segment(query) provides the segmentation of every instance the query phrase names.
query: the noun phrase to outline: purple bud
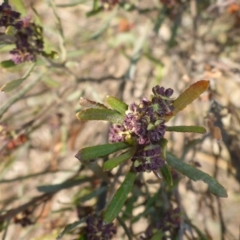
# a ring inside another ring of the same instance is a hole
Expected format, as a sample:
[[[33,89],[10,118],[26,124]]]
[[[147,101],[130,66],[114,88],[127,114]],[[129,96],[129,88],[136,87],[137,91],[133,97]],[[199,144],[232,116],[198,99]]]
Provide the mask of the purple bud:
[[[174,92],[173,89],[169,88],[165,90],[165,94],[163,94],[167,97],[170,97],[173,93]]]

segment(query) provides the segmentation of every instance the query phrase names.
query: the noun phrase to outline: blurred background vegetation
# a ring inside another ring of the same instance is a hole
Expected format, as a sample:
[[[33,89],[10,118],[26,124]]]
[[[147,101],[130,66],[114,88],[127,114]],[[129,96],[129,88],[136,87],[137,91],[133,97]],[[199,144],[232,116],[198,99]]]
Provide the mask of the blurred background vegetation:
[[[131,0],[127,1],[101,0],[31,0],[13,0],[8,3],[23,16],[30,16],[35,22],[43,27],[45,51],[54,53],[52,58],[38,57],[36,63],[27,62],[14,66],[3,65],[4,61],[10,59],[9,51],[14,47],[11,39],[0,30],[1,89],[0,96],[0,233],[1,239],[35,239],[55,239],[61,230],[67,225],[94,211],[101,198],[106,196],[106,187],[102,186],[102,180],[91,172],[83,168],[74,156],[79,149],[85,146],[107,143],[109,124],[98,122],[79,122],[74,115],[80,110],[79,98],[84,97],[103,103],[106,95],[117,96],[127,103],[138,102],[142,97],[149,96],[152,87],[158,84],[167,88],[173,88],[175,97],[191,84],[201,79],[210,80],[210,90],[171,121],[169,125],[196,125],[209,126],[214,125],[220,128],[222,133],[222,140],[218,139],[220,133],[210,131],[202,137],[192,134],[168,133],[170,151],[183,160],[205,171],[216,178],[228,191],[228,199],[219,199],[209,193],[204,184],[195,183],[181,176],[173,189],[168,189],[152,174],[143,174],[142,178],[148,183],[139,182],[122,212],[121,219],[117,221],[118,232],[114,239],[129,239],[129,232],[136,239],[140,239],[140,235],[147,228],[149,220],[155,218],[156,209],[166,209],[169,203],[181,205],[188,234],[182,239],[239,239],[240,219],[240,197],[239,192],[240,170],[240,147],[239,143],[240,119],[240,2],[236,0]],[[110,174],[113,183],[108,192],[109,198],[119,184],[119,180]],[[78,228],[66,235],[62,239],[78,239]],[[126,170],[124,167],[113,173],[119,177],[123,176]],[[14,80],[19,80],[16,85],[6,85]]]

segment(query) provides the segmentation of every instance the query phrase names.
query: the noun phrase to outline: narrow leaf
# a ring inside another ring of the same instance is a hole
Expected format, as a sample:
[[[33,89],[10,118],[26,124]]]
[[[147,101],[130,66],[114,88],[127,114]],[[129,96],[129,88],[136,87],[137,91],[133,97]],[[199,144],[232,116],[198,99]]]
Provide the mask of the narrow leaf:
[[[70,188],[79,185],[83,183],[88,182],[94,180],[91,178],[85,178],[83,179],[77,179],[69,181],[65,181],[65,182],[59,184],[45,185],[39,186],[37,187],[38,191],[48,193],[60,191],[60,190]]]
[[[121,163],[129,159],[134,155],[135,150],[136,149],[132,148],[131,149],[122,154],[121,155],[110,159],[105,162],[104,162],[103,166],[103,170],[108,171],[106,170],[111,170],[116,167]]]
[[[27,11],[24,5],[22,0],[11,0],[11,2],[14,7],[14,9],[21,13],[24,17],[25,16],[27,15]]]
[[[168,186],[172,186],[173,184],[172,175],[170,170],[167,164],[164,165],[164,166],[160,168],[161,173]]]
[[[33,63],[28,70],[24,75],[22,78],[14,80],[2,86],[0,90],[3,92],[9,92],[16,88],[25,80],[29,77],[35,65],[35,63]]]
[[[161,240],[164,235],[164,233],[160,230],[156,232],[151,239],[152,240]]]
[[[105,210],[104,216],[103,218],[105,223],[111,223],[117,216],[122,209],[123,206],[126,200],[129,193],[131,192],[137,173],[129,172],[126,176],[123,182],[117,191],[112,200],[108,206],[106,212]]]
[[[203,92],[207,90],[209,86],[209,81],[205,80],[201,80],[193,84],[187,89],[173,102],[174,110],[171,116],[166,116],[165,119],[167,121],[172,117],[182,110],[200,96]]]
[[[2,61],[0,64],[2,68],[10,68],[16,66],[16,64],[11,60],[4,60],[6,61]]]
[[[61,240],[64,234],[68,233],[74,229],[76,227],[85,222],[85,219],[81,219],[80,221],[76,221],[72,223],[67,225],[64,229],[58,236],[56,239],[57,240]]]
[[[111,96],[107,96],[106,99],[106,100],[109,105],[110,106],[115,110],[124,115],[128,108],[128,105],[124,102],[116,98]]]
[[[203,134],[206,133],[206,129],[204,127],[198,126],[167,126],[166,131],[182,132],[190,132],[199,133]]]
[[[75,157],[81,161],[86,161],[93,160],[97,158],[106,156],[117,151],[130,147],[130,145],[125,142],[118,142],[120,143],[115,143],[109,144],[99,145],[88,147],[82,149],[77,153]]]
[[[160,28],[162,24],[166,18],[167,7],[163,6],[164,7],[160,10],[159,11],[156,21],[155,20],[154,32],[158,34]]]
[[[209,191],[213,194],[219,197],[226,197],[228,196],[226,191],[222,185],[218,183],[215,179],[208,174],[201,171],[202,170],[197,169],[192,166],[181,161],[174,156],[170,154],[167,154],[167,158],[166,160],[170,166],[171,166],[180,172],[184,175],[195,181],[202,181],[208,184]]]
[[[18,80],[13,80],[10,82],[2,86],[1,89],[2,92],[9,92],[13,90],[19,86],[25,79],[16,79]]]
[[[99,120],[108,121],[114,123],[122,123],[123,119],[123,117],[121,114],[114,110],[108,109],[88,109],[81,111],[78,113],[76,115],[79,120],[87,121],[88,120]]]

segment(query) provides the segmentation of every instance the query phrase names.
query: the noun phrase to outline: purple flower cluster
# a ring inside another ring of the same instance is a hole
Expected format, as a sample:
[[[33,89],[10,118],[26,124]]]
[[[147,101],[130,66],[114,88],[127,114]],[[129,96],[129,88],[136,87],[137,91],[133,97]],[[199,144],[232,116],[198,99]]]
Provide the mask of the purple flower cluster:
[[[9,5],[4,2],[0,7],[0,27],[4,27],[6,28],[10,26],[14,27],[15,30],[14,35],[16,48],[10,51],[12,55],[12,61],[17,64],[28,61],[35,61],[38,54],[43,54],[43,45],[44,47],[42,32],[42,28],[34,23],[32,23],[28,17],[20,19],[20,13],[13,11]]]
[[[87,239],[90,240],[108,240],[112,239],[113,235],[116,234],[116,227],[112,224],[114,223],[106,224],[103,221],[103,220],[95,215],[91,215],[87,217],[86,221],[87,225],[86,230]]]
[[[167,89],[159,86],[155,86],[152,90],[153,94],[151,100],[144,98],[138,105],[134,103],[130,105],[125,117],[123,124],[114,125],[110,130],[110,134],[109,137],[111,142],[132,141],[137,144],[137,149],[132,159],[134,163],[134,167],[136,171],[140,172],[145,171],[151,171],[156,170],[160,167],[164,165],[164,161],[162,158],[161,148],[159,142],[163,137],[165,133],[166,128],[164,118],[167,115],[171,114],[173,110],[173,101],[170,97],[173,95],[173,90],[169,88]]]
[[[134,168],[137,172],[141,172],[153,170],[156,170],[164,165],[164,161],[162,158],[162,151],[160,146],[156,144],[155,145],[151,144],[147,145],[138,145],[135,153],[131,160],[134,162]]]
[[[0,27],[16,26],[15,25],[16,21],[19,19],[20,15],[20,13],[13,11],[9,5],[5,3],[2,3],[2,5],[0,5]]]

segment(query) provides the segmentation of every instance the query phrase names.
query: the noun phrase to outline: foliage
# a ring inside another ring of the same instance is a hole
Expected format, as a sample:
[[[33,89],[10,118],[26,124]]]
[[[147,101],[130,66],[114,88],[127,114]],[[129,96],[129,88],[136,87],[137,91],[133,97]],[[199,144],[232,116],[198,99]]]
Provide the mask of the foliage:
[[[222,110],[238,119],[237,107],[233,104],[235,96],[224,96],[229,100],[221,102],[224,94],[216,80],[226,73],[235,81],[234,73],[238,74],[238,38],[236,34],[239,24],[239,4],[234,2],[166,0],[151,1],[99,0],[80,0],[35,2],[31,4],[20,0],[5,0],[0,6],[0,49],[1,53],[0,106],[0,177],[0,190],[7,194],[1,199],[0,230],[3,239],[11,239],[10,225],[19,224],[22,228],[19,238],[48,239],[110,239],[114,237],[125,239],[205,239],[216,238],[211,236],[210,226],[198,227],[198,218],[189,218],[182,189],[194,194],[198,208],[204,207],[213,214],[207,219],[218,217],[221,239],[231,234],[226,224],[220,199],[228,197],[227,190],[232,193],[224,175],[234,176],[240,182],[240,164],[234,160],[238,154],[237,137],[231,133],[240,131],[235,123],[227,127]],[[214,157],[214,170],[208,170],[204,164],[209,160],[205,154],[212,147],[213,151],[210,155]],[[219,170],[225,156],[225,147],[229,154],[225,175]],[[137,230],[134,226],[144,221],[144,228]],[[51,230],[42,224],[46,218]],[[207,123],[208,131],[202,125],[204,119]],[[32,193],[32,185],[39,194]],[[140,103],[131,103],[140,98]],[[195,139],[197,134],[202,134],[200,138]],[[76,103],[80,97],[80,106]],[[198,81],[193,79],[207,79]]]

